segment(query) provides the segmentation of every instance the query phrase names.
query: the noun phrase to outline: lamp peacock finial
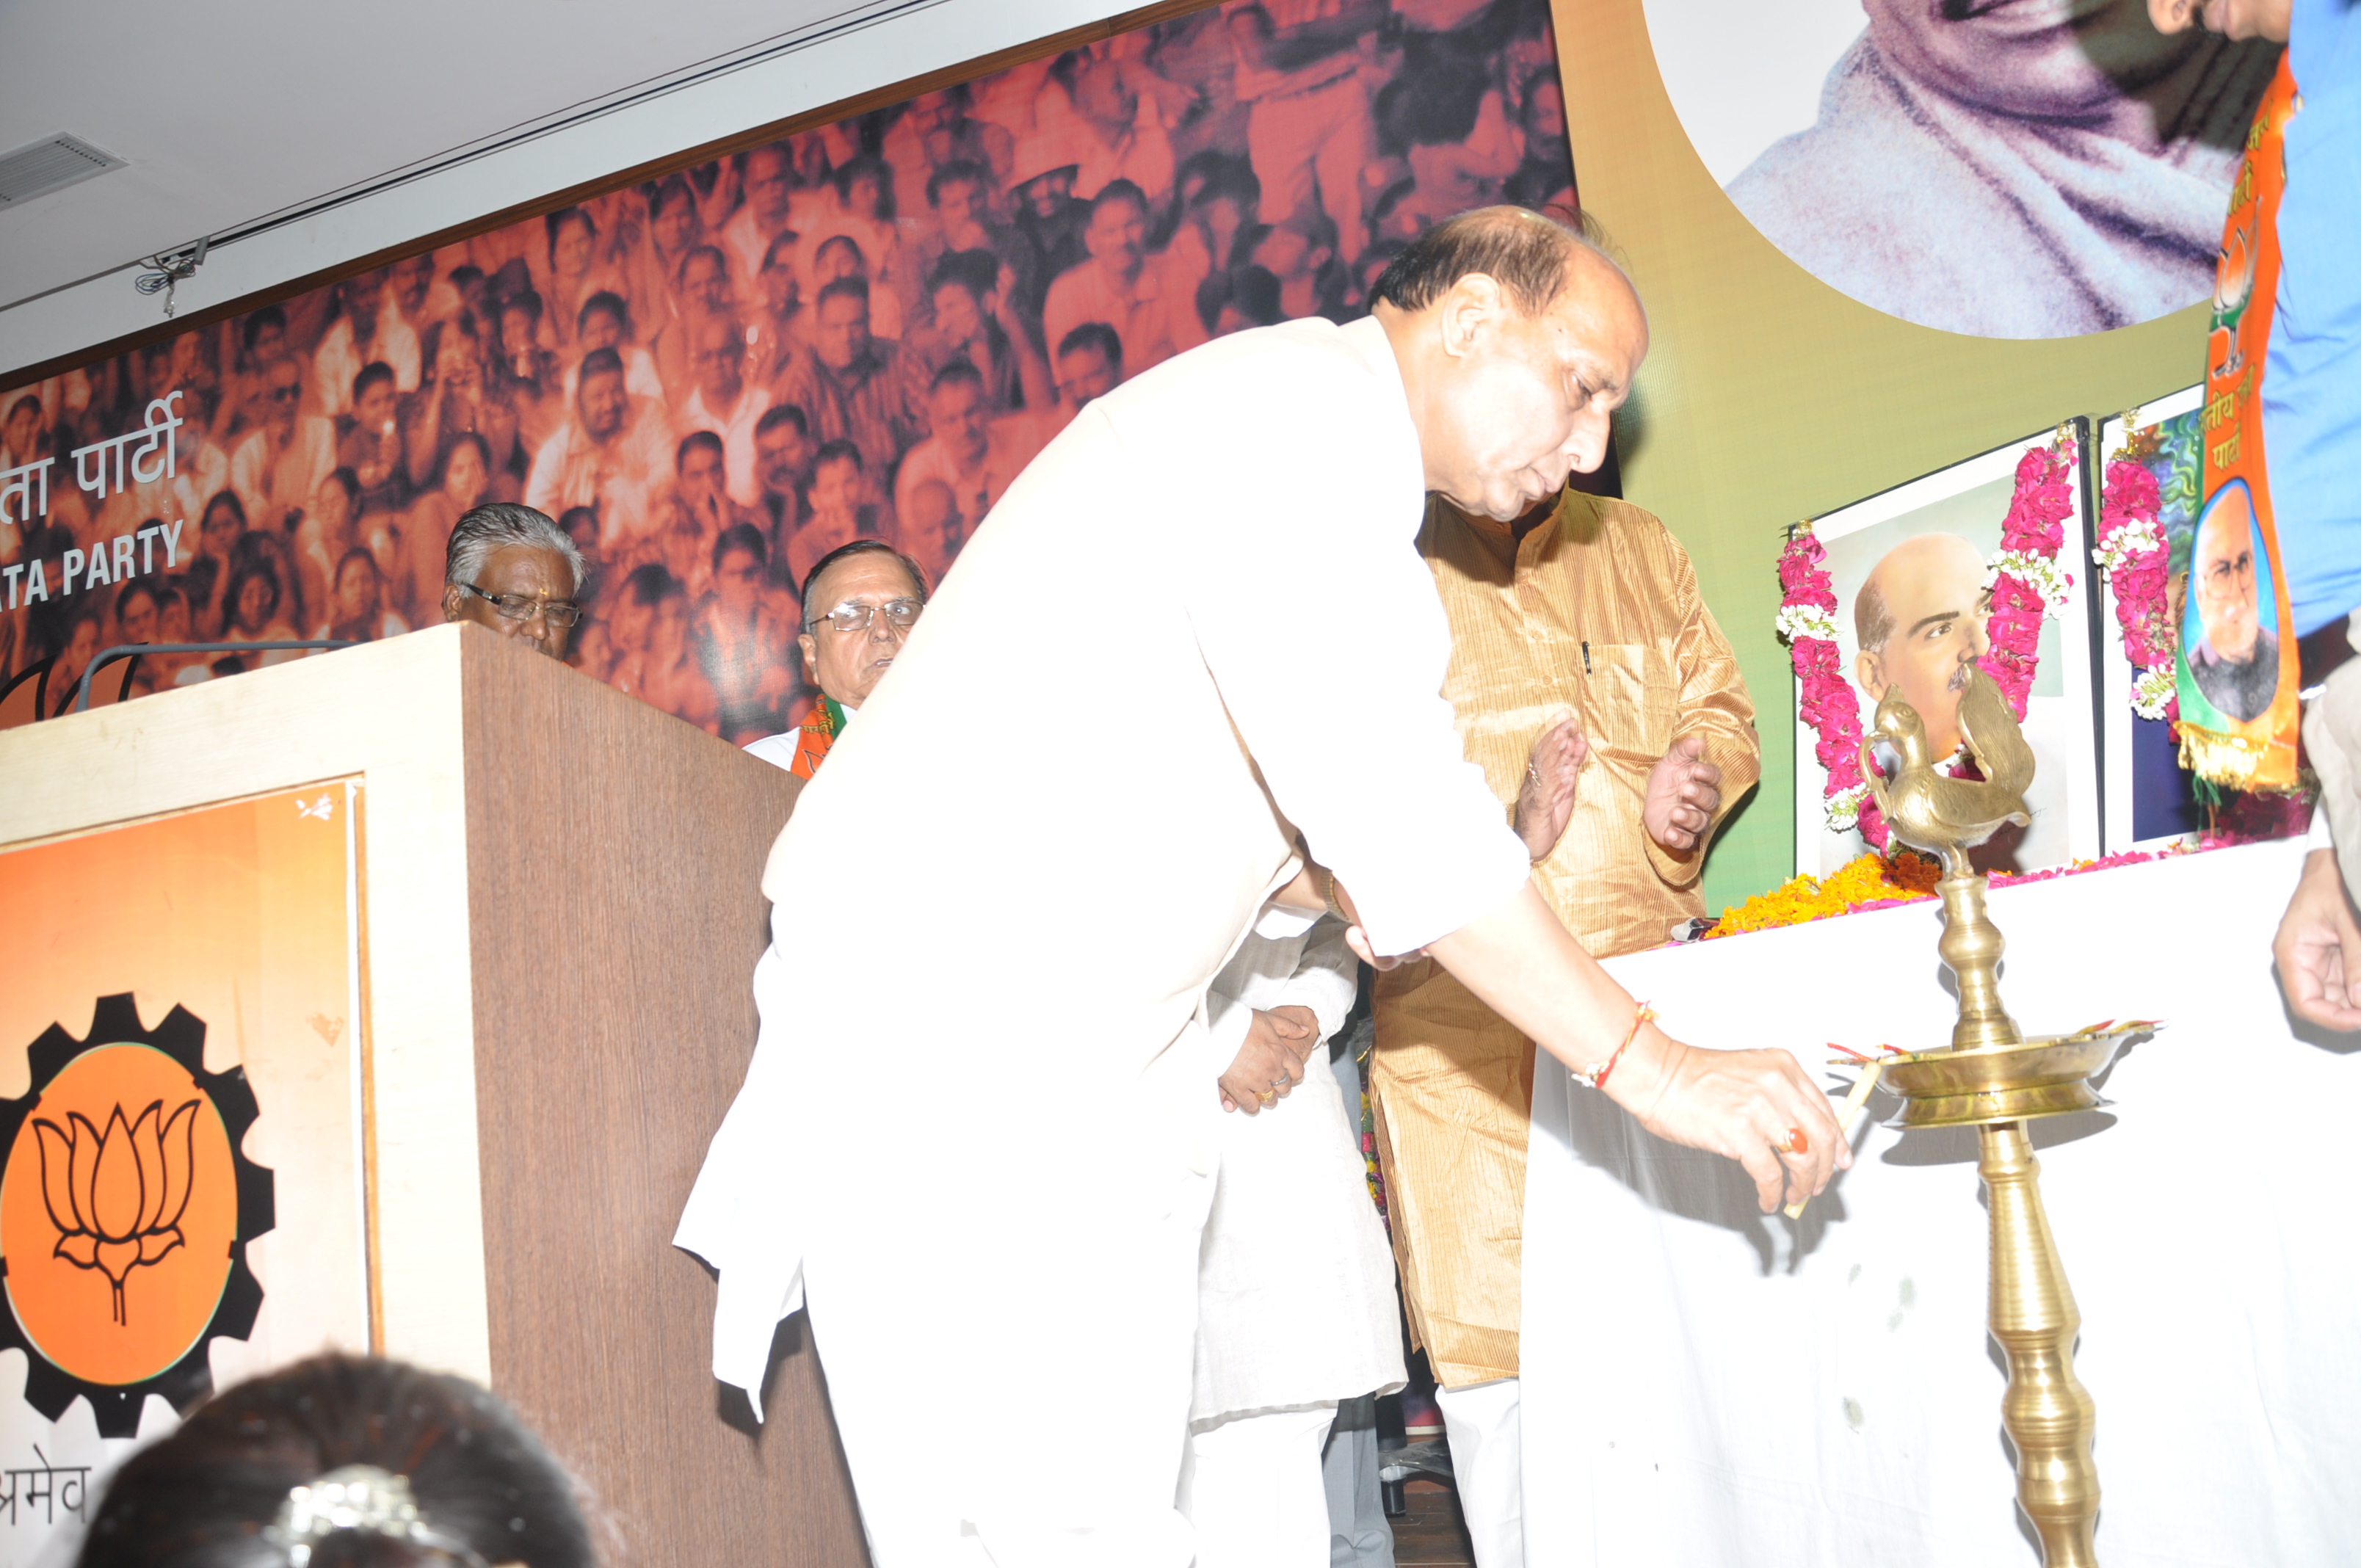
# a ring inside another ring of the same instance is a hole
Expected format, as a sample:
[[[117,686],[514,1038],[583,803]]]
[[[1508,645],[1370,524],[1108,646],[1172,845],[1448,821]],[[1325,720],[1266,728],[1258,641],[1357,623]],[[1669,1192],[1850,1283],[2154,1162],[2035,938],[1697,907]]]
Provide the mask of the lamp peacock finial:
[[[1984,842],[2004,825],[2030,823],[2023,795],[2035,772],[2035,756],[1997,686],[1979,666],[1969,665],[1960,704],[1960,725],[1982,779],[1952,778],[1941,771],[1945,759],[1933,758],[1923,718],[1896,687],[1889,690],[1877,707],[1870,730],[1860,742],[1863,775],[1894,835],[1907,845],[1941,855],[1949,875],[1968,875],[1966,850]],[[1878,766],[1873,746],[1883,739],[1901,759],[1890,781]]]

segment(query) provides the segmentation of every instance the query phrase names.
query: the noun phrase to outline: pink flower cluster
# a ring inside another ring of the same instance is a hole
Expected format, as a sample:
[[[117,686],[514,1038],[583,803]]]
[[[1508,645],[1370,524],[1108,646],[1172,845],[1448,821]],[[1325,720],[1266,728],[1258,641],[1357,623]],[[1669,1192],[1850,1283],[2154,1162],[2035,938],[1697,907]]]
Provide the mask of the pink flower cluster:
[[[1831,797],[1864,784],[1859,761],[1860,707],[1857,694],[1842,670],[1836,644],[1826,639],[1800,635],[1791,638],[1791,658],[1800,688],[1799,713],[1817,737],[1814,754],[1827,773],[1825,795]],[[1783,590],[1783,608],[1807,607],[1832,618],[1838,605],[1824,562],[1826,551],[1806,525],[1798,529],[1780,555],[1778,569]],[[1888,842],[1888,830],[1873,800],[1864,797],[1859,805],[1857,823],[1864,840],[1882,851]]]
[[[2015,492],[2002,529],[2001,552],[2033,555],[2053,563],[2064,543],[2063,521],[2073,511],[2070,445],[2062,450],[2044,445],[2025,452],[2016,468]],[[2007,699],[2014,717],[2024,719],[2037,660],[2040,631],[2048,601],[2041,589],[2013,572],[2001,571],[1992,588],[1992,611],[1987,625],[1989,650],[1980,663]]]
[[[2075,861],[2066,865],[2024,872],[1994,872],[1988,875],[1989,885],[1995,889],[2116,868],[2194,852],[2182,849],[2175,848],[2153,851],[2124,851],[2090,861]],[[2217,847],[2209,843],[2204,848]]]
[[[2145,670],[2171,667],[2178,651],[2178,633],[2169,611],[2169,553],[2158,520],[2161,501],[2156,479],[2146,465],[2120,456],[2107,465],[2103,490],[2100,542],[2105,545],[2120,525],[2143,525],[2153,543],[2140,551],[2123,550],[2121,563],[2112,567],[2108,575],[2125,654],[2136,668]],[[2175,721],[2179,718],[2176,694],[2169,702],[2165,717]]]
[[[2211,824],[2202,837],[2202,848],[2212,849],[2303,836],[2310,826],[2315,795],[2310,793],[2225,792],[2222,805],[2211,814]]]

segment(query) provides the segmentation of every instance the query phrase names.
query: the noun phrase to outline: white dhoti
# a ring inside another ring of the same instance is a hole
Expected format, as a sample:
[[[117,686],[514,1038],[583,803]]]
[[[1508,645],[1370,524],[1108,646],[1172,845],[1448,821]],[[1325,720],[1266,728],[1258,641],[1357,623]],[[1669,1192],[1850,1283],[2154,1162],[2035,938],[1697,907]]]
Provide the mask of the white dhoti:
[[[1477,1568],[1524,1568],[1521,1454],[1521,1380],[1510,1376],[1456,1387],[1439,1387],[1435,1397],[1445,1424],[1456,1493]]]
[[[1224,1139],[1204,998],[1270,894],[1296,872],[1295,833],[1350,884],[1374,942],[1389,951],[1416,948],[1504,905],[1526,879],[1526,855],[1463,751],[1441,685],[1449,632],[1414,540],[1424,511],[1417,433],[1382,325],[1311,321],[1232,335],[1152,369],[1084,409],[998,503],[797,806],[765,872],[774,943],[758,987],[764,1029],[742,1091],[715,1141],[675,1239],[719,1267],[715,1373],[758,1394],[774,1324],[804,1292],[877,1568],[975,1563],[1186,1568],[1191,1530],[1175,1505],[1191,1403],[1201,1237]],[[1001,1433],[989,1446],[962,1440],[955,1415],[992,1404]],[[1119,916],[1077,923],[1078,901],[1113,894]]]
[[[1322,1568],[1329,1560],[1331,1526],[1320,1461],[1323,1443],[1335,1413],[1334,1401],[1298,1409],[1237,1414],[1201,1427],[1193,1423],[1181,1474],[1179,1505],[1193,1529],[1196,1568]]]
[[[1325,1043],[1341,1026],[1354,999],[1357,970],[1337,923],[1270,909],[1214,981],[1210,993],[1211,1056],[1224,1068],[1245,1038],[1254,1013],[1299,1004],[1316,1015],[1319,1044],[1298,1088],[1266,1110],[1224,1115],[1215,1191],[1200,1251],[1194,1385],[1181,1507],[1197,1531],[1198,1568],[1321,1568],[1329,1559],[1330,1528],[1321,1450],[1339,1401],[1398,1388],[1405,1382],[1391,1252],[1367,1189],[1356,1124],[1325,1060]]]

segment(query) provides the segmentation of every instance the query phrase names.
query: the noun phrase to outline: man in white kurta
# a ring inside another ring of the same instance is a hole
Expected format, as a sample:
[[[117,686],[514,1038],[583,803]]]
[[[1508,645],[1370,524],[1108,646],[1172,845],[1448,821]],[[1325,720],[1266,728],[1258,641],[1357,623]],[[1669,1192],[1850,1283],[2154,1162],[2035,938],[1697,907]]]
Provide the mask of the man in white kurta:
[[[1205,993],[1270,895],[1305,897],[1298,834],[1345,886],[1360,943],[1382,955],[1425,948],[1557,1056],[1595,1064],[1626,1050],[1609,1092],[1659,1134],[1741,1157],[1765,1206],[1821,1184],[1842,1156],[1824,1096],[1784,1053],[1696,1051],[1660,1034],[1552,917],[1527,883],[1526,853],[1461,748],[1441,685],[1449,632],[1414,542],[1429,487],[1510,517],[1602,456],[1608,419],[1645,348],[1636,298],[1609,265],[1548,220],[1499,208],[1442,225],[1405,254],[1378,316],[1345,327],[1303,321],[1224,338],[1151,370],[1088,406],[1010,488],[929,604],[895,665],[803,795],[765,870],[774,945],[756,974],[763,1034],[676,1237],[719,1268],[716,1374],[758,1395],[776,1319],[806,1303],[877,1568],[967,1563],[1183,1568],[1193,1544],[1174,1500],[1191,1404],[1199,1246],[1221,1143]],[[1808,1130],[1810,1152],[1773,1153],[1788,1126]],[[968,1435],[988,1406],[995,1441]]]

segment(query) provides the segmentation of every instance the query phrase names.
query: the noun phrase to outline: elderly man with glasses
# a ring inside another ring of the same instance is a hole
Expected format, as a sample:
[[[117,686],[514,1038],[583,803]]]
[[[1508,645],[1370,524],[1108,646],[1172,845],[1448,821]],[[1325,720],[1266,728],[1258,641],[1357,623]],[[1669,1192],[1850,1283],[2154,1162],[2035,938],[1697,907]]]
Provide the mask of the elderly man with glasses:
[[[489,503],[467,511],[453,527],[447,548],[443,612],[445,621],[471,620],[500,635],[521,639],[540,652],[563,661],[573,629],[582,615],[577,598],[587,577],[588,566],[572,540],[545,513],[517,503]]]
[[[745,747],[749,752],[808,780],[847,724],[892,664],[926,603],[927,590],[920,565],[882,541],[862,538],[830,552],[816,564],[803,584],[804,626],[799,640],[807,683],[821,693],[800,729],[755,740]]]

